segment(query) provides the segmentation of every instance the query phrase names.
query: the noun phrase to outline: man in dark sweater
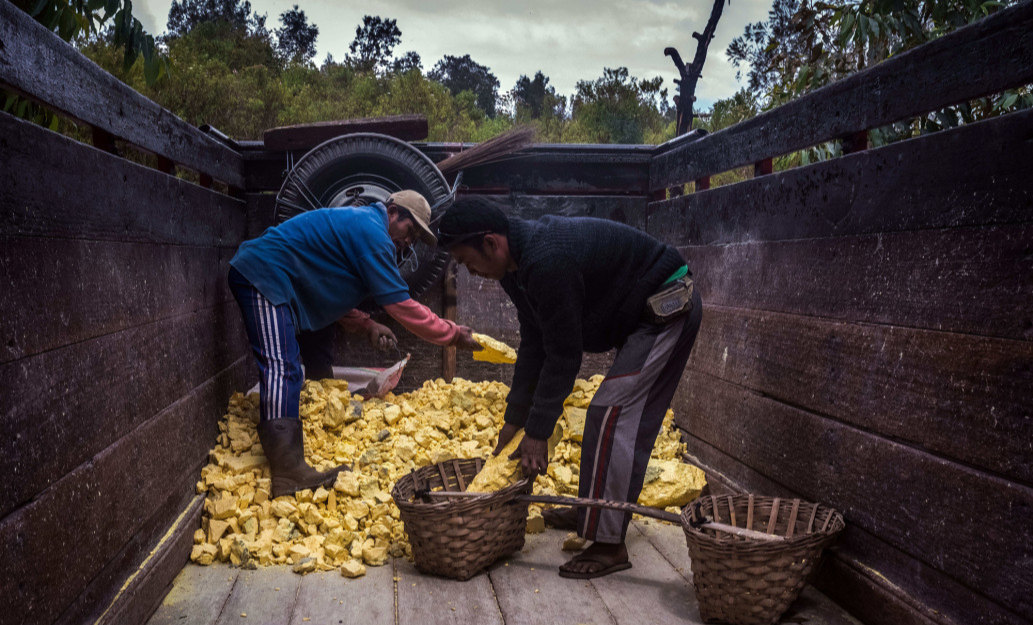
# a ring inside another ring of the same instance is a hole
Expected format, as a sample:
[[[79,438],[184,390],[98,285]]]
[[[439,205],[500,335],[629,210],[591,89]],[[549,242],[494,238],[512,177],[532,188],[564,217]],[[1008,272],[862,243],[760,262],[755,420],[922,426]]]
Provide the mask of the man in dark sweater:
[[[547,439],[562,413],[564,401],[571,391],[585,352],[604,352],[618,347],[613,364],[590,404],[583,436],[579,496],[635,502],[639,497],[649,456],[691,350],[701,321],[701,303],[678,251],[629,226],[598,219],[549,216],[533,221],[511,218],[486,200],[470,198],[460,201],[442,217],[438,232],[439,243],[473,274],[499,281],[517,309],[521,337],[505,418],[495,451],[496,455],[522,427],[526,434],[513,457],[519,457],[525,475],[543,473],[547,466]],[[560,576],[594,578],[631,567],[624,541],[631,514],[606,509],[547,510],[546,522],[573,530],[594,544],[560,568]],[[661,319],[651,315],[647,300],[663,288],[679,290],[686,303]]]

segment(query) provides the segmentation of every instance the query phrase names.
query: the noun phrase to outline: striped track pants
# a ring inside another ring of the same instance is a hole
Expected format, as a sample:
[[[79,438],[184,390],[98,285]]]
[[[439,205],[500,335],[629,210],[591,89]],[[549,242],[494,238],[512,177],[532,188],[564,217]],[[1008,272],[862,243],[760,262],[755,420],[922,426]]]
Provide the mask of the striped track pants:
[[[230,287],[240,308],[246,331],[260,374],[260,417],[262,421],[280,418],[299,418],[299,408],[300,394],[304,379],[295,327],[289,305],[274,305],[267,299],[236,270],[231,268],[229,278]]]
[[[637,501],[643,485],[645,470],[662,423],[682,375],[701,323],[702,305],[697,289],[693,296],[693,309],[690,314],[661,326],[645,323],[640,324],[617,353],[607,376],[596,392],[588,409],[582,447],[580,470],[579,496],[629,502]],[[578,515],[578,534],[585,539],[607,543],[623,543],[631,513],[593,508],[580,508]]]

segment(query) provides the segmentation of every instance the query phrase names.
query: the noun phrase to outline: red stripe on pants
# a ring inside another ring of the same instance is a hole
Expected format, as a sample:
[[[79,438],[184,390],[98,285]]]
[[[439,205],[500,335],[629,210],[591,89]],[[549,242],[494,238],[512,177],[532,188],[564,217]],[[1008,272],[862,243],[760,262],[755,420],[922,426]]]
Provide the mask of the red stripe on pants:
[[[614,437],[614,433],[621,408],[620,406],[611,406],[609,420],[603,433],[598,455],[596,459],[597,470],[593,487],[590,495],[596,498],[602,498],[605,478],[610,452]],[[600,513],[600,508],[591,508],[589,514],[589,519],[586,530],[586,537],[594,537],[596,532]]]

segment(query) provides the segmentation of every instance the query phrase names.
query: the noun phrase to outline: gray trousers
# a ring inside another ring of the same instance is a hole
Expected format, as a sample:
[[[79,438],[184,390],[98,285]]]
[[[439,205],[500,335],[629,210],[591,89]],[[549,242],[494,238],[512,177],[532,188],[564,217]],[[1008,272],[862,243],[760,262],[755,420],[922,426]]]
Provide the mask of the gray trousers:
[[[701,324],[702,305],[697,289],[693,295],[693,309],[689,314],[662,325],[641,322],[618,352],[607,376],[596,392],[587,411],[580,467],[579,496],[629,502],[636,502],[642,489],[646,467],[665,415],[671,403]],[[624,541],[631,514],[614,510],[578,508],[578,535],[585,539],[606,543],[619,543]]]

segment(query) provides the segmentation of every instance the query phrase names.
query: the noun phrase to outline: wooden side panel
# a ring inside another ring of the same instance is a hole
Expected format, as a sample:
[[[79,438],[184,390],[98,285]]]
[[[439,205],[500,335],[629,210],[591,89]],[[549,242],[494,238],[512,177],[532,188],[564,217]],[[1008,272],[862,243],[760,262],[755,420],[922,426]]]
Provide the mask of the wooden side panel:
[[[1023,623],[1033,616],[1026,579],[1033,577],[1029,538],[1007,533],[1033,507],[1029,444],[1033,434],[1033,278],[1033,116],[1027,111],[733,185],[649,204],[647,231],[680,248],[693,272],[705,306],[703,326],[673,406],[695,459],[742,490],[806,497],[843,509],[849,528],[815,583],[862,619],[873,624]],[[804,118],[841,98],[871,97],[870,115],[896,115],[928,94],[901,99],[863,90],[880,86],[878,69],[919,61],[933,63],[920,73],[899,73],[922,84],[948,68],[946,58],[960,58],[1006,32],[1010,45],[1030,35],[1010,30],[1033,13],[1027,3],[1007,23],[999,16],[951,36],[981,35],[956,56],[930,45],[853,78],[738,127],[671,150],[655,162],[654,175],[679,159],[678,181],[793,149],[793,140],[812,145],[833,125],[873,119],[849,106],[813,125]],[[979,79],[968,86],[949,78],[924,106],[932,108],[948,103],[940,89],[984,89]],[[1027,80],[1028,67],[989,78],[996,81]]]
[[[182,512],[216,432],[215,424],[231,393],[248,387],[255,375],[237,309],[226,285],[227,262],[246,233],[245,203],[144,167],[0,114],[0,182],[5,190],[0,203],[0,313],[5,318],[0,343],[0,423],[9,434],[0,448],[0,470],[10,477],[0,489],[0,549],[5,555],[5,573],[0,582],[0,622],[71,623],[91,621],[100,615]],[[149,612],[181,561],[162,559],[162,566],[137,575],[112,610],[124,620],[138,621]],[[167,135],[165,124],[140,118],[123,120],[130,127]],[[171,135],[178,146],[190,149],[190,131]],[[96,105],[115,93],[95,93],[82,106]],[[128,98],[129,114],[139,113]],[[39,54],[54,53],[43,45]]]
[[[777,156],[928,112],[942,107],[1027,84],[1033,80],[1033,4],[1021,3],[924,45],[897,56],[744,122],[657,156],[650,167],[650,192]]]
[[[1022,224],[754,243],[750,242],[716,246],[679,247],[692,270],[705,301],[710,304],[814,316],[857,322],[887,324],[1024,341],[1033,340],[1033,308],[1030,295],[1033,291],[1033,223]]]
[[[811,582],[866,624],[919,625],[936,625],[960,623],[1021,625],[1029,621],[970,589],[949,575],[898,550],[872,534],[849,523],[838,543],[827,551],[820,567],[812,576]],[[710,488],[724,492],[750,492],[789,497],[807,497],[800,491],[775,481],[770,477],[749,467],[687,431],[682,432],[690,451],[689,460],[706,471]],[[694,412],[698,407],[692,408],[683,397],[676,401],[675,411]]]
[[[0,236],[0,286],[9,293],[26,294],[24,298],[6,297],[0,300],[0,314],[5,320],[0,361],[9,362],[75,342],[80,342],[156,321],[170,318],[232,300],[226,279],[233,248],[190,247],[69,239]]]
[[[1033,409],[1033,343],[894,326],[848,323],[819,318],[711,305],[707,308],[697,342],[692,352],[686,384],[696,385],[694,374],[710,374],[783,403],[808,410],[1018,482],[1033,484],[1033,469],[1028,461]]]
[[[1033,560],[1033,545],[1028,540],[1028,525],[1024,520],[1033,508],[1033,489],[1019,485],[785,404],[706,374],[696,374],[698,383],[690,386],[684,401],[695,416],[679,417],[695,436],[778,483],[788,485],[808,499],[822,501],[842,511],[850,524],[877,536],[913,558],[945,572],[968,587],[1029,619],[1033,614],[1033,579],[1012,572],[1026,569]]]
[[[732,185],[653,203],[649,207],[648,232],[673,244],[716,245],[731,243],[814,238],[1029,222],[1033,213],[1033,129],[1033,111],[1025,111],[908,141],[754,179]],[[1004,158],[985,155],[988,146]]]
[[[231,393],[247,384],[250,356],[242,356],[238,361],[161,412],[63,478],[30,503],[0,520],[0,549],[5,555],[5,574],[0,581],[0,623],[50,623],[70,606],[91,581],[166,501],[183,497],[182,488],[197,471],[217,432],[215,415],[221,414]],[[148,542],[153,544],[166,529],[161,527]],[[134,567],[111,579],[126,578]]]
[[[153,153],[237,188],[244,189],[243,162],[239,154],[201,132],[104,71],[68,44],[9,2],[2,2],[0,8],[0,83],[71,117]]]
[[[0,366],[0,376],[8,390],[0,398],[0,422],[11,435],[0,441],[0,471],[12,478],[0,484],[0,517],[7,514],[175,401],[190,389],[197,387],[249,351],[236,302],[230,302],[66,346]]]
[[[245,222],[244,202],[112,155],[0,112],[0,182],[5,198],[0,205],[0,235],[14,235],[159,243],[196,246],[220,246],[235,245]]]

